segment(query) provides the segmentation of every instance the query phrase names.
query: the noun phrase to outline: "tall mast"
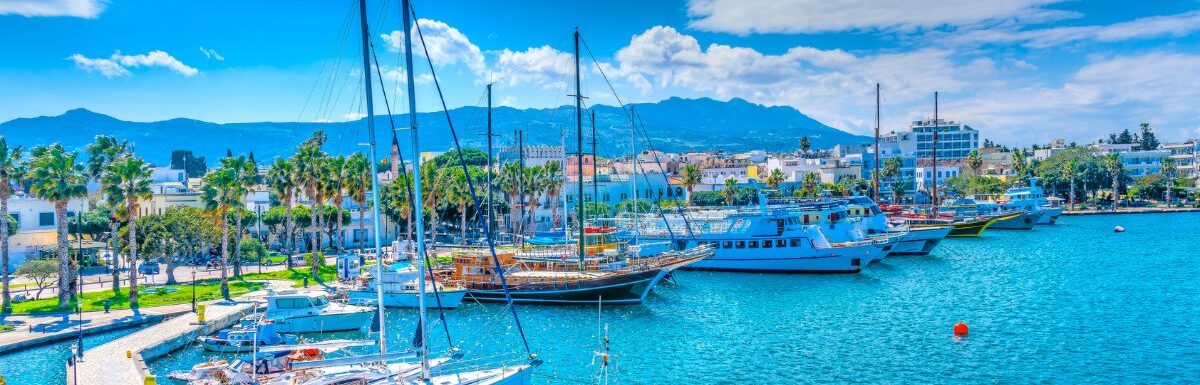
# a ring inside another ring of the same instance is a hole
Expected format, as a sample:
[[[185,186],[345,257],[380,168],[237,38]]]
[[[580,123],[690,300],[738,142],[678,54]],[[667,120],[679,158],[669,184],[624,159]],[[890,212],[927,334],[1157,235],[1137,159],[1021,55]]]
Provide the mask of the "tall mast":
[[[493,190],[493,144],[492,121],[492,84],[486,85],[487,99],[487,148],[488,152],[487,179],[487,220],[488,226],[487,230],[490,232],[494,225],[494,217]]]
[[[639,232],[638,221],[638,202],[637,184],[636,182],[639,170],[638,155],[636,143],[637,142],[636,125],[634,118],[634,108],[631,104],[630,108],[631,134],[631,146],[632,164],[633,166],[631,176],[631,197],[633,204],[633,230],[634,244],[637,244],[637,240]]]
[[[567,204],[565,186],[567,179],[566,167],[567,161],[566,142],[566,129],[564,126],[560,131],[560,146],[564,152],[562,158],[560,170],[562,174],[562,182],[564,187],[559,189],[559,199],[562,206],[562,227],[564,240],[569,239],[569,226],[567,218],[569,216],[569,212]]]
[[[933,161],[932,172],[932,178],[933,182],[931,202],[932,202],[932,212],[935,218],[936,218],[938,206],[938,180],[937,161],[938,139],[939,124],[938,117],[938,93],[936,90],[934,94],[935,100],[935,110],[933,126],[933,134],[932,138],[933,142],[932,157]]]
[[[594,108],[589,109],[591,121],[592,149],[593,161],[593,174],[592,172],[593,179],[592,183],[593,187],[593,202],[599,204],[598,183],[598,168],[597,145],[597,140],[595,124],[595,112]]]
[[[525,233],[526,214],[525,181],[525,172],[526,174],[525,164],[523,130],[516,130],[516,138],[518,149],[518,163],[520,172],[518,173],[519,199],[519,223],[518,227],[521,234]]]
[[[415,206],[414,223],[417,228],[416,235],[416,247],[418,262],[418,276],[422,277],[418,285],[419,318],[417,332],[421,341],[419,355],[421,359],[422,378],[429,379],[429,364],[427,356],[427,339],[424,322],[426,315],[426,306],[425,302],[426,288],[424,278],[426,274],[425,257],[425,235],[422,201],[421,163],[420,159],[418,125],[416,109],[415,81],[413,72],[412,43],[412,32],[411,7],[410,0],[402,0],[402,16],[404,32],[404,51],[407,82],[409,119],[410,125],[413,172],[413,202]]]
[[[381,232],[380,223],[380,206],[378,190],[378,175],[372,167],[371,173],[371,192],[373,207],[373,219],[374,243],[376,258],[376,276],[377,286],[376,291],[378,308],[379,328],[379,344],[380,354],[386,354],[386,329],[384,325],[385,309],[383,305],[383,295],[382,274],[383,256],[380,236]],[[366,102],[369,153],[367,154],[369,162],[374,162],[376,158],[376,140],[373,109],[373,95],[370,62],[370,44],[366,11],[366,0],[359,0],[360,12],[360,20],[364,73],[365,98]]]
[[[583,162],[582,157],[584,153],[583,146],[582,121],[582,101],[580,81],[580,67],[579,44],[580,36],[577,26],[573,34],[574,42],[575,88],[577,132],[577,148],[578,188],[579,203],[577,206],[577,219],[579,232],[578,249],[581,270],[583,268],[585,255],[584,210],[584,189],[583,185],[584,181]]]
[[[873,199],[878,205],[879,199],[878,195],[880,187],[879,179],[880,165],[881,160],[879,147],[880,135],[880,84],[876,83],[876,119],[874,143],[874,170],[872,174],[874,187],[873,192]]]

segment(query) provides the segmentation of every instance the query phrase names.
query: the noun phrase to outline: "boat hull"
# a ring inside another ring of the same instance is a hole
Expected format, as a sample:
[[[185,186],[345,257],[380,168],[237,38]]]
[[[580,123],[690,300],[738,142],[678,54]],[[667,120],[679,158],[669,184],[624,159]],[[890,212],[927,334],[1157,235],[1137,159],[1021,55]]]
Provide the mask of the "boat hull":
[[[1006,219],[1000,219],[994,222],[990,227],[994,229],[1009,230],[1032,230],[1042,215],[1039,213],[1026,212],[1014,217]]]
[[[864,266],[879,259],[886,253],[879,244],[864,244],[852,246],[815,250],[810,248],[737,249],[717,249],[714,255],[684,268],[690,270],[704,270],[723,271],[822,274],[847,274],[860,272]]]
[[[915,228],[909,230],[908,233],[901,237],[899,243],[892,250],[890,255],[927,255],[953,230],[953,226],[941,226],[939,227]]]
[[[572,282],[526,283],[510,285],[509,292],[514,302],[521,303],[564,304],[594,304],[601,300],[607,304],[637,304],[643,302],[655,285],[675,268],[658,268],[618,276]],[[494,283],[469,283],[467,294],[470,298],[483,302],[507,302],[503,288],[498,282]]]
[[[984,231],[990,226],[997,221],[1001,217],[996,217],[994,218],[968,220],[954,223],[950,232],[946,237],[976,237],[981,236]],[[1009,217],[1016,217],[1014,215]]]
[[[1062,207],[1042,207],[1042,214],[1039,218],[1037,222],[1038,225],[1051,225],[1055,224],[1058,218],[1063,214],[1064,208]]]
[[[318,333],[325,332],[358,330],[368,325],[374,313],[372,310],[362,312],[352,312],[292,317],[272,320],[276,326],[276,331],[282,333]]]
[[[439,291],[436,296],[431,290],[425,293],[425,307],[432,308],[454,309],[459,306],[468,291],[461,289],[450,290],[444,289]],[[420,307],[419,294],[415,292],[384,292],[383,297],[384,306],[395,308],[415,308]],[[373,305],[379,301],[375,291],[357,290],[348,292],[348,302],[357,305]]]

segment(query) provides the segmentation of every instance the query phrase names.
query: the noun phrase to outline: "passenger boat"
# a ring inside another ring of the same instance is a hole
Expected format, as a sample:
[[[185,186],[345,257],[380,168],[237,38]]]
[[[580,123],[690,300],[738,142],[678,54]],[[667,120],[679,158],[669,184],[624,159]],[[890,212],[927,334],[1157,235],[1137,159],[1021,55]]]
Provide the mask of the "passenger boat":
[[[257,346],[265,346],[287,344],[295,344],[298,340],[293,336],[281,335],[277,332],[274,323],[262,323],[252,320],[243,320],[240,324],[230,329],[220,331],[216,336],[202,336],[197,338],[197,342],[207,351],[227,353],[236,352],[250,352]]]
[[[1003,195],[1002,199],[996,201],[997,204],[1038,214],[1035,223],[1041,225],[1053,225],[1065,210],[1061,205],[1053,204],[1046,196],[1043,189],[1038,184],[1039,178],[1029,178],[1029,187],[1008,188]]]
[[[377,286],[381,280],[383,284],[383,304],[387,307],[416,308],[420,306],[419,296],[424,295],[426,306],[430,308],[439,308],[452,309],[458,307],[466,293],[466,289],[458,287],[447,286],[438,282],[431,282],[421,277],[416,268],[409,267],[405,268],[387,268],[383,271],[382,280],[371,276],[363,277],[363,284],[351,290],[347,294],[349,303],[360,305],[373,305],[378,303]],[[418,285],[426,284],[425,290],[423,295]]]
[[[992,216],[999,217],[990,227],[995,229],[1012,230],[1032,230],[1042,213],[1023,210],[1014,210],[990,201],[982,200],[977,200],[971,197],[966,197],[947,202],[938,211],[954,215],[959,218],[985,217]]]
[[[319,291],[302,293],[292,289],[269,292],[265,299],[267,303],[267,309],[264,315],[264,319],[274,324],[276,331],[282,333],[311,333],[358,330],[369,324],[375,309],[372,307],[346,304],[329,301],[327,294]]]

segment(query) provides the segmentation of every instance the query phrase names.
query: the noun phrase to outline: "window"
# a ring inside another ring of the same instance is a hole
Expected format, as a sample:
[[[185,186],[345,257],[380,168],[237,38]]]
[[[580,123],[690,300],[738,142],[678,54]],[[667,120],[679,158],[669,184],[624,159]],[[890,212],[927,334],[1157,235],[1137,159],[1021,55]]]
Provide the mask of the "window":
[[[735,243],[735,247],[739,249],[745,248],[746,246],[746,242],[744,241],[736,241]]]
[[[773,242],[769,240],[764,240],[762,243],[762,247],[765,248],[772,248]]]
[[[791,238],[789,241],[790,247],[800,247],[801,245],[801,239],[799,238]]]
[[[55,225],[55,213],[51,212],[40,212],[39,215],[39,226],[51,226]]]
[[[733,242],[731,241],[724,241],[722,247],[723,248],[728,249],[733,248]]]
[[[759,244],[760,243],[756,240],[747,241],[749,242],[749,248],[758,248]]]
[[[782,239],[779,239],[775,241],[775,243],[776,247],[781,248],[786,247],[786,241]]]

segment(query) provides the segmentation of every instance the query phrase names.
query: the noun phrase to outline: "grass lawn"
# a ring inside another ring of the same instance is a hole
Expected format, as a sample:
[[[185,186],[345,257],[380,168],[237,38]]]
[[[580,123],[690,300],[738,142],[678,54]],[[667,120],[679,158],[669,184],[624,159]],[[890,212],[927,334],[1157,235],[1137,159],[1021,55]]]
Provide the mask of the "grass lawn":
[[[164,289],[151,292],[139,292],[139,306],[143,308],[188,303],[192,301],[192,287],[189,283],[181,285],[155,286]],[[105,299],[111,299],[111,309],[129,309],[128,291],[114,294],[110,289],[106,291],[83,293],[83,311],[103,311]],[[56,297],[13,304],[13,314],[45,313],[59,311]],[[197,301],[213,300],[220,298],[219,280],[202,280],[195,285]],[[230,280],[229,285],[231,296],[236,296],[260,289],[264,284],[237,280]]]
[[[288,270],[260,273],[253,273],[243,274],[243,279],[248,280],[285,280],[293,282],[293,286],[302,286],[304,278],[308,277],[310,281],[310,285],[322,282],[336,280],[336,270],[335,266],[322,266],[319,271],[319,282],[314,282],[311,278],[311,269],[308,267],[298,267]]]
[[[0,333],[12,331],[15,328],[11,325],[0,325]]]

